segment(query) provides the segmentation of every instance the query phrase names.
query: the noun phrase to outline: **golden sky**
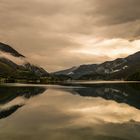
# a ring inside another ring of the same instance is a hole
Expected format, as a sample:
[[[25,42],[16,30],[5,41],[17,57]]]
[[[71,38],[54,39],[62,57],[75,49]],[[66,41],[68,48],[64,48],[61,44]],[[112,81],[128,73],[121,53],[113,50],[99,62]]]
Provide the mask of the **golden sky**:
[[[33,62],[44,67],[47,71],[54,71],[63,69],[68,68],[72,66],[83,64],[95,63],[99,63],[107,60],[111,60],[120,57],[124,57],[135,52],[140,50],[140,0],[69,0],[4,0],[0,0],[0,41],[8,44],[12,46],[24,55]]]

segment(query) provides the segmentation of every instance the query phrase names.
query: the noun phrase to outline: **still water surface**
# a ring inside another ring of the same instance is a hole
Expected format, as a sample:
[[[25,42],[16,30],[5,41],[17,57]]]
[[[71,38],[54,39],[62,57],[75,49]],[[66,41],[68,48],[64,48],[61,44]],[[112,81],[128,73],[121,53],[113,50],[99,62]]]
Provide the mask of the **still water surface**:
[[[47,86],[35,85],[5,84],[0,86],[0,139],[3,140],[70,140],[135,140],[140,140],[140,83],[108,83],[80,84],[76,84]]]

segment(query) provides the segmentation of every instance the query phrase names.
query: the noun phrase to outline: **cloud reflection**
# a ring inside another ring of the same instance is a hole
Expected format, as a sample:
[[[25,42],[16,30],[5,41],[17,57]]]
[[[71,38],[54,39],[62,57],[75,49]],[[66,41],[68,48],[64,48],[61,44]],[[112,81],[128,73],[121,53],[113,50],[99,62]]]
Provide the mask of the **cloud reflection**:
[[[9,118],[0,121],[0,138],[6,139],[8,140],[12,138],[16,140],[19,138],[22,140],[24,138],[32,140],[36,140],[43,136],[43,140],[47,139],[52,140],[60,140],[58,139],[64,140],[67,138],[74,140],[93,139],[100,140],[104,139],[104,140],[108,139],[113,140],[131,140],[132,136],[136,140],[138,140],[140,137],[139,133],[140,127],[138,122],[140,121],[140,111],[126,104],[120,104],[113,101],[108,101],[104,99],[100,98],[88,97],[83,97],[76,95],[71,94],[72,90],[68,88],[64,89],[60,88],[49,88],[43,95],[35,96],[26,102],[26,106],[23,107],[12,116]]]

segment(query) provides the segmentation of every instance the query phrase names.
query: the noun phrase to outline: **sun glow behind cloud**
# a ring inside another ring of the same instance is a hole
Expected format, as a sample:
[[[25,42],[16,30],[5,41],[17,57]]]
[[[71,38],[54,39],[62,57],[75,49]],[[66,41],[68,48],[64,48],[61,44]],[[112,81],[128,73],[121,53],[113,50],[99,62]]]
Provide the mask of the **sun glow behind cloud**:
[[[78,54],[84,55],[95,56],[96,56],[100,57],[105,56],[109,57],[110,59],[114,59],[118,57],[126,57],[126,56],[134,53],[138,51],[140,51],[140,40],[130,41],[129,41],[125,39],[116,38],[112,39],[106,39],[102,40],[98,39],[86,38],[80,37],[82,38],[78,38],[76,41],[81,44],[81,46],[78,50],[77,48],[70,51],[73,53]]]

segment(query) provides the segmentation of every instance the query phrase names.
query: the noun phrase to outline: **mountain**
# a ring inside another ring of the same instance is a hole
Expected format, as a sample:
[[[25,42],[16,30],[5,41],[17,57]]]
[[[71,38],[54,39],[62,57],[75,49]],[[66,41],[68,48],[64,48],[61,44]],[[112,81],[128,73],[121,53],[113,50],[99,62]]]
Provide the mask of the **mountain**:
[[[19,53],[14,49],[10,46],[6,44],[0,42],[0,51],[7,53],[9,53],[14,56],[17,57],[26,57],[24,56],[23,55]]]
[[[99,64],[82,65],[73,69],[69,69],[53,73],[55,74],[53,75],[67,75],[69,76],[73,79],[84,80],[123,80],[127,80],[127,78],[136,73],[140,71],[140,52],[138,52],[136,53],[131,55],[125,58],[119,58],[115,60],[111,61],[107,61],[103,63]]]
[[[73,67],[69,69],[61,71],[59,71],[52,74],[59,76],[57,75],[64,75],[62,76],[66,75],[74,79],[76,79],[80,77],[82,76],[80,75],[84,75],[92,73],[95,69],[97,65],[95,64],[91,65],[82,65],[78,67]]]
[[[25,56],[21,54],[10,46],[6,44],[0,43],[0,76],[2,80],[2,78],[9,79],[18,79],[35,80],[40,79],[42,77],[48,77],[49,75],[49,73],[42,68],[35,65],[27,61],[26,57]]]

